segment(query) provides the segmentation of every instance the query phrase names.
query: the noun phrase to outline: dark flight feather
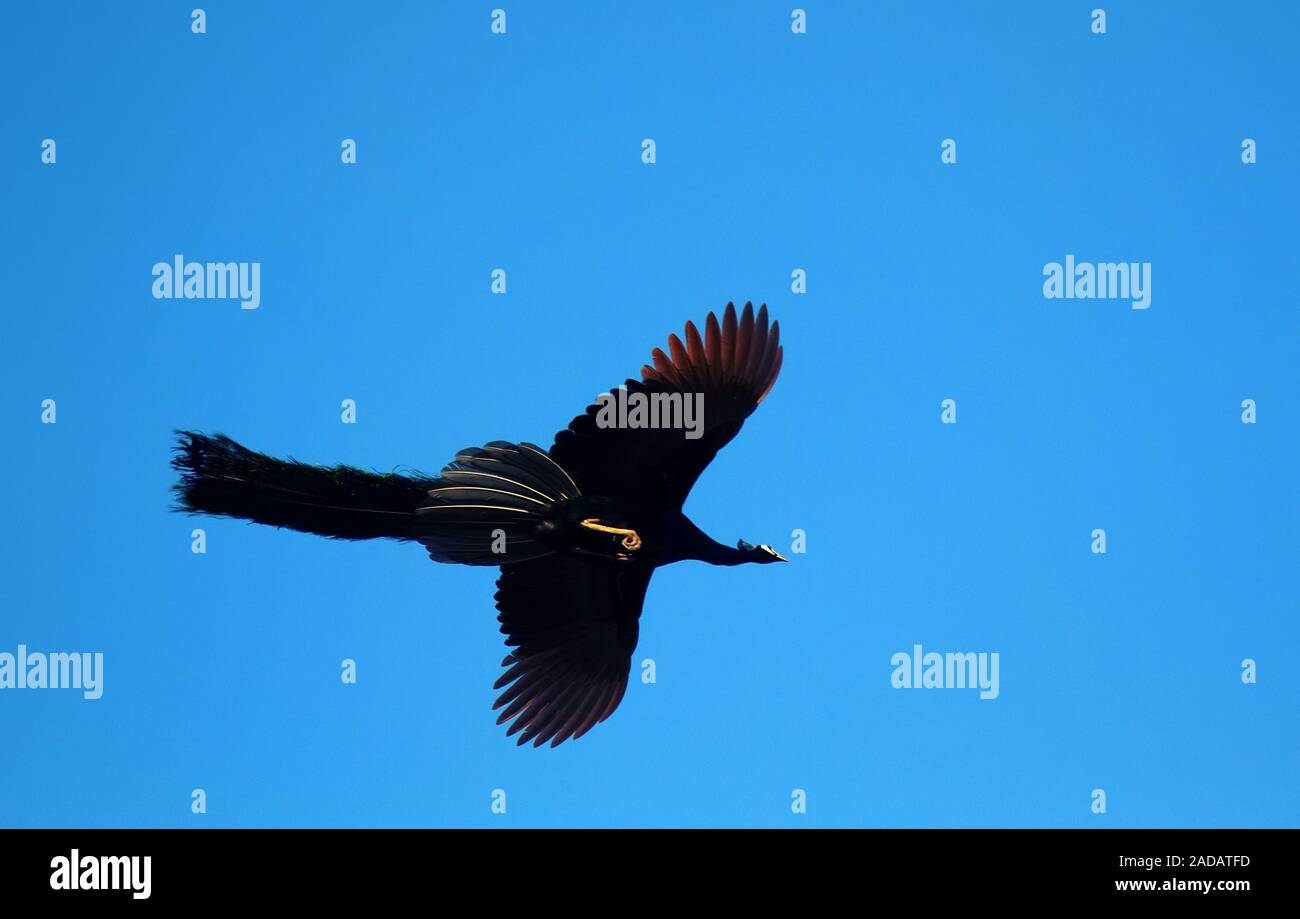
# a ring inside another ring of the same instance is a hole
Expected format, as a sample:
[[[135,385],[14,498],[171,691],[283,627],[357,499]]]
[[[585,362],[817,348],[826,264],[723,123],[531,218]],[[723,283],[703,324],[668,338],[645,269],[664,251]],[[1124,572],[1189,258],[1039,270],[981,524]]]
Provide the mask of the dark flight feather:
[[[501,663],[506,669],[493,688],[504,689],[493,709],[504,709],[497,723],[514,720],[507,734],[520,733],[519,743],[556,744],[580,736],[614,711],[626,687],[632,654],[637,644],[639,618],[652,570],[646,567],[617,568],[593,565],[570,556],[558,555],[502,568],[496,599],[501,629],[514,649]]]
[[[756,314],[748,303],[738,319],[733,304],[728,304],[721,323],[710,313],[703,340],[692,321],[685,325],[685,344],[675,335],[668,336],[669,355],[657,348],[650,355],[654,366],[642,366],[642,381],[627,380],[627,391],[650,394],[661,392],[703,395],[703,431],[700,439],[687,439],[682,429],[600,427],[596,420],[602,406],[593,404],[557,435],[549,454],[576,479],[586,493],[622,498],[650,505],[681,507],[694,483],[719,450],[730,441],[774,385],[783,361],[778,322],[769,327],[766,305]]]

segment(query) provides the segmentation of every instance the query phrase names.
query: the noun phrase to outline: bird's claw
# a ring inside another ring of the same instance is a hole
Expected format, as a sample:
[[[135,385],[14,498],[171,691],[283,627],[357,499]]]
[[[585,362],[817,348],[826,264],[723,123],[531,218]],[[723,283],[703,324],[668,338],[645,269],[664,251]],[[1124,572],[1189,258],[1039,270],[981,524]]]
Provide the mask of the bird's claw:
[[[634,551],[642,547],[642,541],[638,533],[632,529],[612,527],[600,522],[598,518],[586,518],[579,522],[582,527],[599,532],[609,533],[622,536],[621,542],[622,546],[630,551]]]

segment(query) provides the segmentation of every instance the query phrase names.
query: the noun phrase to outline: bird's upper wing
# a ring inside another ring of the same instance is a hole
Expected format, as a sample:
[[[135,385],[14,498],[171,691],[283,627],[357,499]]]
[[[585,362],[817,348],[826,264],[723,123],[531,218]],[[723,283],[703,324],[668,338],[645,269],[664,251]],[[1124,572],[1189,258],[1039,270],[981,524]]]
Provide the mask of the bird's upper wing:
[[[584,493],[623,498],[648,505],[680,509],[696,479],[720,449],[730,441],[773,386],[781,367],[783,353],[779,339],[779,322],[769,326],[765,304],[756,315],[748,302],[738,320],[734,306],[728,303],[721,324],[713,313],[708,314],[703,340],[692,322],[685,325],[685,342],[670,334],[668,354],[657,348],[652,351],[653,366],[642,366],[642,382],[627,380],[628,394],[680,393],[686,396],[703,395],[703,431],[698,439],[687,438],[681,428],[641,428],[602,426],[598,421],[602,406],[595,403],[557,435],[549,454],[577,481]]]
[[[617,709],[626,689],[632,653],[636,646],[642,606],[652,569],[640,566],[621,567],[599,566],[565,555],[554,555],[503,567],[495,596],[502,630],[513,649],[501,664],[507,669],[493,688],[508,687],[494,704],[494,709],[503,708],[498,724],[514,719],[508,735],[523,731],[518,742],[557,745],[570,737],[578,738]]]

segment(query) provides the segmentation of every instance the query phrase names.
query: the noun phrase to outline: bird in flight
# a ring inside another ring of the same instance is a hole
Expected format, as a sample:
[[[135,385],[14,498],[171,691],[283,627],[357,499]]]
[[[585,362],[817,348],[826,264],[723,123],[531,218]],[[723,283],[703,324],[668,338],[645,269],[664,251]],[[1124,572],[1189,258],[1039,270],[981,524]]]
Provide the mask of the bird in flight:
[[[756,313],[748,302],[739,316],[729,302],[720,321],[710,312],[703,337],[692,322],[686,323],[684,340],[670,334],[667,353],[655,347],[639,381],[628,379],[617,395],[625,403],[670,405],[675,397],[694,400],[703,412],[694,430],[632,423],[636,413],[609,412],[610,398],[602,397],[557,434],[549,451],[532,444],[497,441],[461,450],[438,476],[379,473],[348,466],[315,466],[256,453],[226,437],[181,431],[173,463],[181,478],[174,487],[180,511],[237,518],[337,539],[387,538],[421,543],[434,561],[500,567],[495,600],[509,652],[494,688],[504,690],[493,706],[519,744],[554,745],[581,736],[613,713],[625,693],[647,586],[656,567],[691,559],[722,565],[787,561],[770,547],[739,541],[734,548],[711,539],[681,511],[694,482],[722,447],[732,440],[772,387],[783,364],[778,322],[769,326],[766,305]]]

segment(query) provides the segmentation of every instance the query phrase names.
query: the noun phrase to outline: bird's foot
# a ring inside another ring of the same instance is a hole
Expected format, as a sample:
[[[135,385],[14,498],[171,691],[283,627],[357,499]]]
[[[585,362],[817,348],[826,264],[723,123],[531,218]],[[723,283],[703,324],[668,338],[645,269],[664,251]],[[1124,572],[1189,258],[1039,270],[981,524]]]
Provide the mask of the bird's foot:
[[[638,533],[632,529],[612,527],[600,522],[599,518],[586,518],[579,522],[582,527],[592,530],[622,536],[621,542],[624,548],[634,551],[642,547],[642,541]]]

